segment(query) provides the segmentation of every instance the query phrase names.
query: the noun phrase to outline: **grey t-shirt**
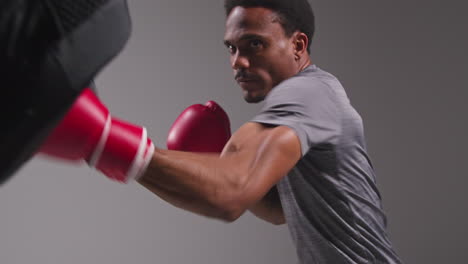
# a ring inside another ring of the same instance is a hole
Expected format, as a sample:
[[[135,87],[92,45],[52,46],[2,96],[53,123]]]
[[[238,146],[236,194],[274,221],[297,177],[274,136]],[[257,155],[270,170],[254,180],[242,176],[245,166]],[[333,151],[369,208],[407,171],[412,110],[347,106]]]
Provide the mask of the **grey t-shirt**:
[[[300,263],[308,264],[375,263],[401,263],[393,249],[386,230],[386,217],[382,208],[380,195],[377,187],[373,168],[366,149],[362,120],[360,116],[351,105],[344,89],[336,77],[320,69],[316,65],[312,65],[295,76],[282,82],[267,95],[262,110],[251,120],[254,122],[289,127],[295,131],[301,143],[302,157],[293,169],[277,185],[278,191],[289,229],[296,247]]]

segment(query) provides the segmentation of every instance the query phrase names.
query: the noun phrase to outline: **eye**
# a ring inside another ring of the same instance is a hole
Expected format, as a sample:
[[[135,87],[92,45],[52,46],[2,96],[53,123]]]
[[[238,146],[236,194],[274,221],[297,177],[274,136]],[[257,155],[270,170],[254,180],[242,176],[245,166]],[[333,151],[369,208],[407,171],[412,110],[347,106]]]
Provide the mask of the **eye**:
[[[257,39],[254,39],[250,41],[250,47],[257,49],[263,46],[263,42],[261,40]]]
[[[236,48],[232,45],[230,44],[226,44],[226,48],[227,48],[230,54],[234,54],[236,52]]]

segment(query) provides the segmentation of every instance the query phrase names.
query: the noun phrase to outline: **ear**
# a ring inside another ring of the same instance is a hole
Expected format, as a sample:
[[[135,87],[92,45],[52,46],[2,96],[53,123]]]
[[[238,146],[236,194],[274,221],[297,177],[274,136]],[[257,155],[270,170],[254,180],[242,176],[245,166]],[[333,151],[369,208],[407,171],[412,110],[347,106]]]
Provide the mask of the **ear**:
[[[309,40],[306,34],[298,31],[294,33],[292,38],[294,51],[295,59],[298,60],[306,54],[307,54],[307,49],[309,41]]]

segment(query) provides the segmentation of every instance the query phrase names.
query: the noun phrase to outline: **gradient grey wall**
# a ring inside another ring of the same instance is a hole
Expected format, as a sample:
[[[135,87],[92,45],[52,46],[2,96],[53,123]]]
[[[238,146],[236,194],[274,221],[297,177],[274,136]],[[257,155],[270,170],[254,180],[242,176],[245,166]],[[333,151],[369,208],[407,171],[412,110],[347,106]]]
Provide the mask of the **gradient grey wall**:
[[[312,1],[317,17],[317,32],[313,47],[312,58],[320,67],[333,73],[342,81],[354,105],[364,119],[369,149],[375,166],[388,217],[391,236],[396,248],[406,263],[465,263],[468,258],[467,171],[467,68],[468,51],[466,5],[461,1],[401,1],[328,1]],[[184,212],[167,204],[137,184],[119,185],[84,166],[73,166],[42,159],[34,159],[0,190],[0,264],[48,263],[72,264],[91,263],[108,264],[132,263],[195,264],[218,263],[295,263],[296,258],[286,226],[275,227],[258,220],[248,213],[232,224],[226,224]],[[115,115],[146,126],[157,145],[164,148],[168,129],[179,113],[188,105],[213,99],[222,104],[231,117],[233,130],[252,117],[259,106],[244,103],[239,89],[232,79],[227,53],[222,44],[224,18],[221,1],[132,0],[130,4],[135,31],[126,49],[97,79],[100,95]]]

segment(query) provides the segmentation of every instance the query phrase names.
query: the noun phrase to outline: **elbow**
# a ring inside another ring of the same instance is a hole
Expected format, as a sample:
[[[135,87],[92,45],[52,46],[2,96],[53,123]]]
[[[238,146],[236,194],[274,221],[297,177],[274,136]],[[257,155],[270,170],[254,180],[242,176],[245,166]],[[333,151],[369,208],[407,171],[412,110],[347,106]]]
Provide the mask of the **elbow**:
[[[248,209],[246,205],[246,201],[244,200],[242,195],[237,195],[237,192],[231,192],[231,196],[226,194],[223,196],[218,198],[214,205],[218,213],[218,218],[226,222],[231,223],[235,221],[243,215],[247,209]]]
[[[231,223],[235,221],[241,217],[247,209],[240,205],[240,203],[232,202],[234,203],[226,203],[219,208],[220,214],[219,213],[219,218],[225,222],[230,223]]]
[[[248,209],[248,197],[246,189],[246,181],[242,181],[242,179],[246,179],[246,177],[236,176],[238,177],[233,177],[235,180],[226,185],[225,188],[218,190],[215,195],[210,198],[215,200],[211,200],[212,204],[217,209],[219,218],[224,221],[230,223],[234,222],[244,214]]]
[[[233,212],[226,212],[222,214],[221,220],[222,220],[227,223],[231,223],[236,221],[242,214],[243,213]]]

